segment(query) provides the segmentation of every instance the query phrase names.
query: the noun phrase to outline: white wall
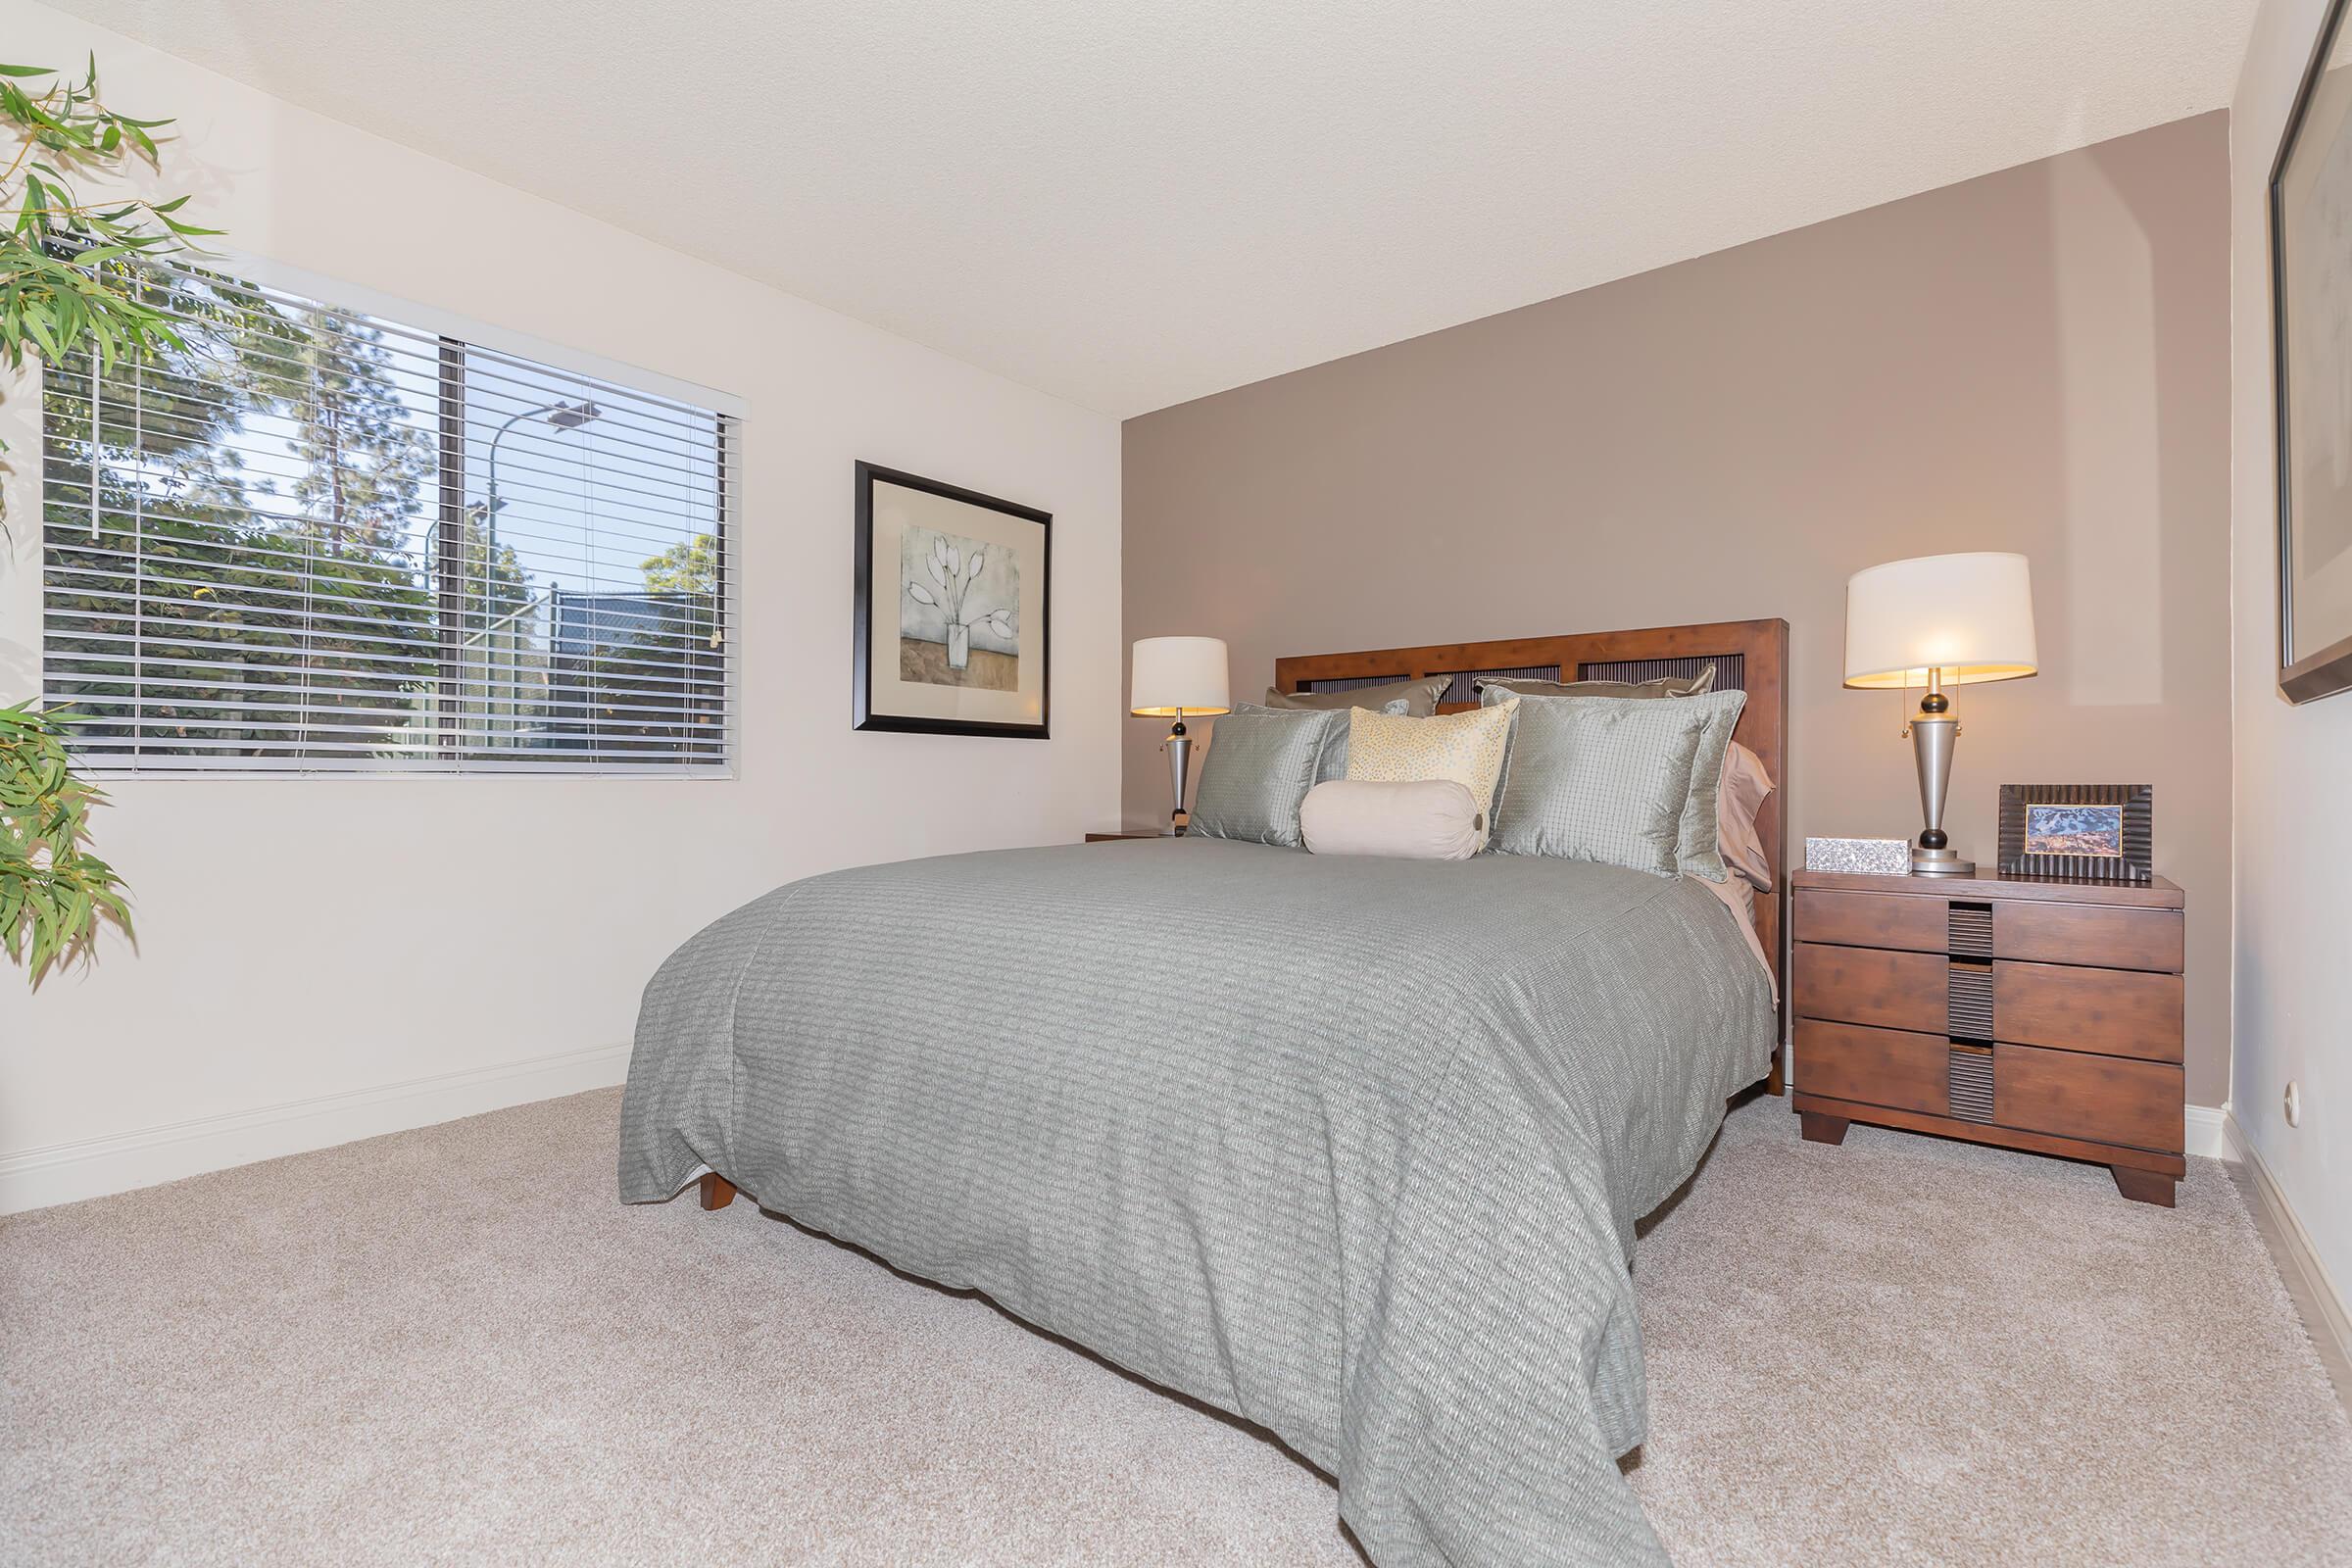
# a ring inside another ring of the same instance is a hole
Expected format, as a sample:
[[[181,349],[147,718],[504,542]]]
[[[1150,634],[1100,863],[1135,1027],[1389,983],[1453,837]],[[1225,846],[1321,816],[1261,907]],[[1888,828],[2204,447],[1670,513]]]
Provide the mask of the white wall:
[[[9,0],[9,60],[69,65],[96,49],[110,102],[129,113],[179,117],[163,182],[241,251],[724,392],[746,403],[736,564],[743,602],[738,777],[721,782],[523,777],[122,781],[98,822],[101,849],[133,883],[141,951],[109,944],[94,971],[54,979],[35,997],[0,968],[0,1212],[619,1079],[640,988],[662,956],[700,926],[774,884],[845,864],[985,847],[1062,842],[1118,817],[1120,706],[1120,436],[1116,422],[262,94],[24,0]],[[1051,742],[852,734],[849,725],[852,469],[863,458],[1048,509],[1055,515]],[[14,563],[0,563],[0,701],[30,694],[37,680],[37,427],[22,382],[0,404],[13,455]],[[712,222],[758,190],[710,192]]]
[[[2352,1284],[2352,882],[2340,847],[2352,775],[2352,693],[2294,708],[2277,694],[2275,444],[2266,201],[2269,172],[2326,0],[2265,0],[2255,22],[2231,111],[2232,532],[2236,895],[2233,1116],[2293,1207],[2339,1291]],[[2280,1102],[2287,1081],[2299,1081],[2304,1102],[2300,1128],[2287,1127]]]

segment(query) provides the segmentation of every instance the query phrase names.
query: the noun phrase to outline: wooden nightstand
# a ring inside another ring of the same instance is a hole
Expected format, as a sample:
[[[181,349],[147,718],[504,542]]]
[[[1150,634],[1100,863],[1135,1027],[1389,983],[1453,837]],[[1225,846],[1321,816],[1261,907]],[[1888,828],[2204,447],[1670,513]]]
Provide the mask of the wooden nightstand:
[[[2176,1180],[2184,1175],[2182,1045],[2183,894],[2176,884],[2109,885],[2036,877],[1928,878],[1801,871],[1792,875],[1794,1105],[1809,1141],[1838,1144],[1851,1120],[2106,1163],[2126,1198],[2171,1206]]]

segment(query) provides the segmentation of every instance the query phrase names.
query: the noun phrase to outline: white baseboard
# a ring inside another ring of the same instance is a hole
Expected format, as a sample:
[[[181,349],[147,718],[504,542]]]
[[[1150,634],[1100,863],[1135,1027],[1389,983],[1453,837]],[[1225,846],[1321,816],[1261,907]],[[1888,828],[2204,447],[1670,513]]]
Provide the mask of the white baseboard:
[[[2230,1111],[2227,1104],[2218,1107],[2189,1104],[2184,1109],[2185,1152],[2188,1155],[2232,1159],[2236,1157],[2229,1149],[2226,1126]]]
[[[2316,1309],[2306,1313],[2307,1325],[2315,1339],[2331,1339],[2339,1364],[2352,1364],[2352,1309],[2348,1309],[2346,1298],[2322,1263],[2310,1236],[2275,1177],[2234,1116],[2230,1116],[2225,1127],[2230,1148],[2230,1157],[2240,1161],[2250,1179],[2249,1186],[2272,1219]]]
[[[626,1075],[630,1047],[619,1044],[550,1055],[0,1155],[0,1215],[106,1195],[620,1083]]]

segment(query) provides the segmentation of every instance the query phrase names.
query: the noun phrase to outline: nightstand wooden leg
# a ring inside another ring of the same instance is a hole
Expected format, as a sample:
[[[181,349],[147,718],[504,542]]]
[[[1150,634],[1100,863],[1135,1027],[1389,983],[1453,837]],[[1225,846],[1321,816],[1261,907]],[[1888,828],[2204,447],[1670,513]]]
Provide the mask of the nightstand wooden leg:
[[[1849,1119],[1812,1110],[1800,1111],[1800,1135],[1807,1141],[1831,1145],[1841,1145],[1849,1126]]]
[[[733,1184],[715,1173],[706,1173],[700,1179],[699,1203],[704,1210],[713,1211],[725,1208],[737,1195],[737,1190]]]
[[[2132,1200],[2169,1207],[2175,1206],[2176,1178],[2135,1167],[2115,1164],[2110,1167],[2117,1186],[2124,1197]]]

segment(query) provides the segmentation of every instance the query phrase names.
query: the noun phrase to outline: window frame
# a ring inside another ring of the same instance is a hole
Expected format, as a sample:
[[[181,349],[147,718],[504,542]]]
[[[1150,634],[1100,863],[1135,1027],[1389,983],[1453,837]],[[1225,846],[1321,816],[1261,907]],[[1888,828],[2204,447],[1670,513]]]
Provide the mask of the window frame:
[[[107,753],[74,754],[76,774],[110,784],[138,780],[461,780],[505,777],[698,781],[734,779],[739,775],[741,740],[741,580],[744,400],[737,395],[228,247],[216,247],[177,263],[304,299],[335,311],[379,319],[441,344],[443,390],[434,426],[444,460],[452,422],[464,425],[462,404],[453,419],[446,393],[453,345],[461,377],[466,349],[482,350],[704,411],[716,417],[718,585],[723,718],[719,758],[713,760],[629,761],[515,757],[420,765],[359,759],[322,764],[317,758],[256,756],[177,757],[152,763],[123,763]],[[27,627],[36,686],[45,701],[50,658],[46,607],[52,579],[47,535],[47,364],[36,360],[26,388],[36,459],[20,466],[30,501],[19,581],[26,585],[22,604],[0,599],[0,626],[13,620]],[[435,527],[446,528],[452,494],[462,510],[465,475],[443,461],[432,497]],[[453,629],[446,582],[432,584],[445,671]]]

